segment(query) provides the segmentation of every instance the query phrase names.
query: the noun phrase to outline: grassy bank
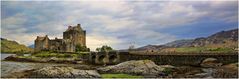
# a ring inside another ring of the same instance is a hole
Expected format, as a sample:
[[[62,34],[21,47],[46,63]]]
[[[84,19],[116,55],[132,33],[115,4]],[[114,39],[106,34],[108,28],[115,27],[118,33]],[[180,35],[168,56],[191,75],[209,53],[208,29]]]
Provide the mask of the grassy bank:
[[[28,47],[22,44],[20,44],[15,41],[8,40],[3,38],[1,38],[1,53],[5,53],[20,54],[29,53],[33,52],[33,49],[32,48],[28,48]]]
[[[45,51],[31,55],[33,56],[43,58],[48,58],[52,57],[61,58],[78,58],[79,54],[72,54],[68,53],[70,54],[65,53],[61,53],[46,51]]]

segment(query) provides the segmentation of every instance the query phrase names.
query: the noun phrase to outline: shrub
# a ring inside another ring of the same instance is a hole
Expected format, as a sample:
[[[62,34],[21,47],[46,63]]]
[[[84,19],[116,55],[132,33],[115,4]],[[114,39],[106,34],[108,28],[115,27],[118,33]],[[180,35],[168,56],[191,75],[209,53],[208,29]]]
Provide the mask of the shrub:
[[[96,48],[96,51],[100,52],[104,52],[113,51],[113,48],[109,47],[111,46],[103,45],[102,47]]]
[[[75,51],[78,52],[87,52],[91,50],[85,46],[81,46],[79,43],[78,45],[76,45]]]
[[[163,72],[166,74],[170,74],[174,71],[170,68],[165,68]]]

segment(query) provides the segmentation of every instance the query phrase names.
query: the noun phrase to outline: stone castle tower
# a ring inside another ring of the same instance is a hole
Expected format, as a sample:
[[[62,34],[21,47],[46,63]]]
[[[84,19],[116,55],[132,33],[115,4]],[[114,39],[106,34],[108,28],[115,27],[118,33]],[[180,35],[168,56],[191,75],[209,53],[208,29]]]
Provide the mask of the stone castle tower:
[[[50,50],[60,52],[75,52],[76,45],[86,46],[86,31],[82,29],[80,24],[77,24],[77,26],[68,26],[68,29],[64,32],[63,33],[63,39],[59,39],[57,38],[53,39],[49,39],[47,35],[43,37],[40,37],[38,35],[35,41],[35,47],[34,51],[36,52],[44,50]]]

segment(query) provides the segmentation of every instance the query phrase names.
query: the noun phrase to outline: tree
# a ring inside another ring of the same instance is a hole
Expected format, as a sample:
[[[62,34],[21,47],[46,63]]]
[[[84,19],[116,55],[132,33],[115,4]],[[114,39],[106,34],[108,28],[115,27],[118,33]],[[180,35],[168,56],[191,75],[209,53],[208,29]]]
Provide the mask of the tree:
[[[134,49],[134,45],[130,45],[132,46],[129,46],[128,50],[130,51]]]
[[[78,52],[89,52],[91,50],[85,46],[81,46],[79,43],[77,46],[76,44],[75,51]]]
[[[101,52],[108,52],[113,50],[110,46],[104,45],[102,47],[96,48],[96,51]]]
[[[96,48],[96,51],[100,52],[101,50],[101,48]]]

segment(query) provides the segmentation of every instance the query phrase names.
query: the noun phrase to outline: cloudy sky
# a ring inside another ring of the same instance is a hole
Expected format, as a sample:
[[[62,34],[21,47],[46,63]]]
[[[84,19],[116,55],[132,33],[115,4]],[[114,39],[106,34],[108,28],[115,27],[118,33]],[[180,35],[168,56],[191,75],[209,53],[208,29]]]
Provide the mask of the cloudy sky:
[[[10,2],[2,1],[1,4],[1,37],[16,41],[22,44],[28,45],[32,45],[37,36],[43,36],[47,34],[50,38],[56,38],[54,37],[62,38],[62,32],[66,30],[69,25],[73,26],[79,24],[87,31],[87,46],[91,48],[91,50],[95,50],[95,48],[104,45],[109,45],[116,49],[121,49],[128,48],[132,44],[137,47],[146,45],[151,44],[155,44],[157,45],[180,39],[187,39],[199,37],[205,37],[219,31],[233,29],[238,27],[238,1],[169,1],[103,1],[99,2],[93,1],[81,1],[83,2],[75,1],[66,1],[68,2],[60,1],[8,1]]]

